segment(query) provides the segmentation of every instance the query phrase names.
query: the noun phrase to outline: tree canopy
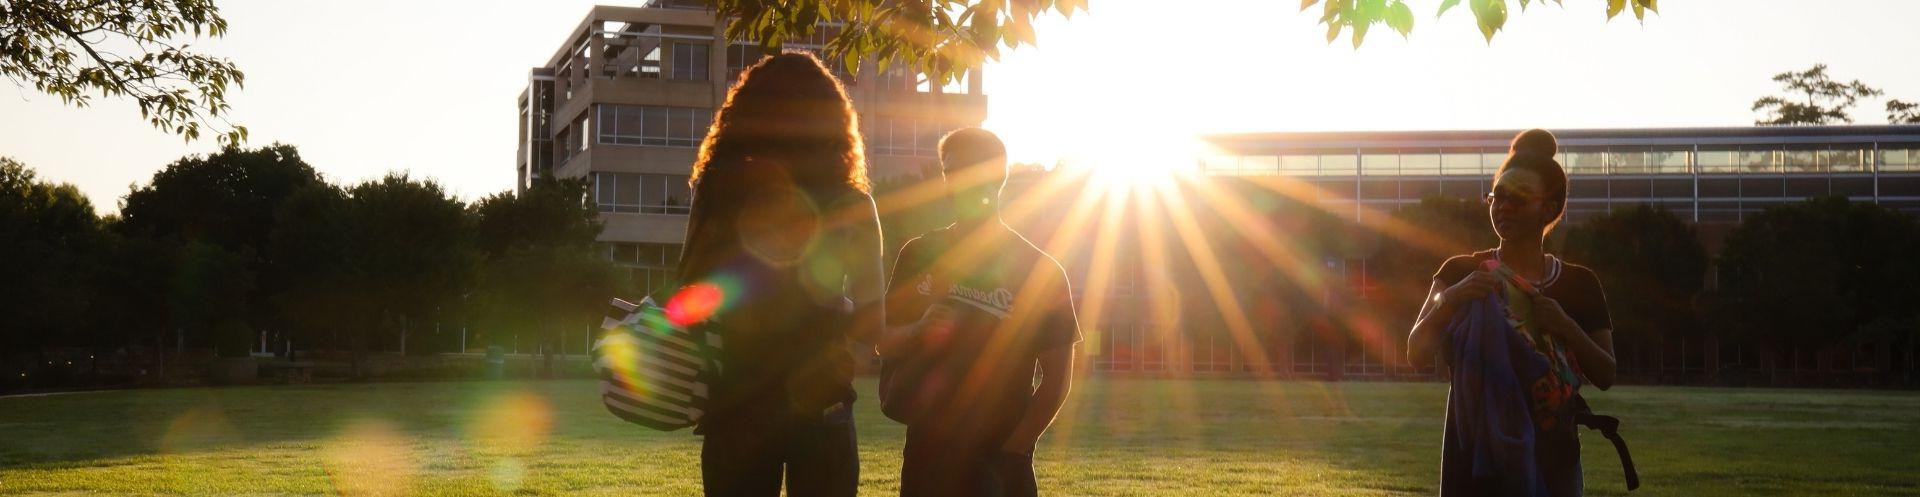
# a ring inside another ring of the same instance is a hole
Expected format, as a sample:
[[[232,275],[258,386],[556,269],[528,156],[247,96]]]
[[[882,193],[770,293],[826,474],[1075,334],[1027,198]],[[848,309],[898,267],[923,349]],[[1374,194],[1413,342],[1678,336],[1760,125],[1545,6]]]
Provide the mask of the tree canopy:
[[[857,70],[868,55],[881,64],[902,63],[940,82],[950,81],[972,68],[999,58],[1001,50],[1036,45],[1039,39],[1034,24],[1041,16],[1056,15],[1067,17],[1089,8],[1088,0],[707,0],[719,16],[730,19],[725,32],[730,39],[754,43],[769,51],[778,51],[786,41],[826,36],[825,56]],[[1406,37],[1414,28],[1415,13],[1407,0],[1301,0],[1302,11],[1321,5],[1320,23],[1328,26],[1328,42],[1336,40],[1343,30],[1351,32],[1354,47],[1360,46],[1371,25],[1384,24]],[[1508,21],[1508,0],[1466,0],[1481,31],[1489,41]],[[1658,0],[1606,0],[1608,19],[1628,11],[1643,21],[1647,12],[1657,12]],[[1438,0],[1436,16],[1460,4],[1462,0]],[[1549,0],[1519,0],[1520,9]]]
[[[68,105],[87,106],[95,96],[129,98],[137,105],[143,118],[155,127],[192,141],[205,132],[217,133],[219,142],[231,144],[246,140],[247,128],[228,122],[228,90],[243,87],[245,76],[232,61],[191,50],[181,39],[224,36],[228,26],[212,0],[13,0],[0,3],[0,75],[59,98]]]

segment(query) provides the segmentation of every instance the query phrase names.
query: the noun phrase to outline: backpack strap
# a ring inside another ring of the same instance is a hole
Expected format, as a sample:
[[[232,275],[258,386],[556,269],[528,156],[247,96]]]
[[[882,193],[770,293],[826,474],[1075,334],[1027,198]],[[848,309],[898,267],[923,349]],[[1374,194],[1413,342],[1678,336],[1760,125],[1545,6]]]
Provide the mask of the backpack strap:
[[[1575,406],[1574,420],[1576,424],[1598,431],[1613,444],[1621,462],[1628,490],[1635,490],[1641,485],[1626,443],[1618,432],[1620,421],[1617,417],[1594,414],[1583,396],[1574,396]]]

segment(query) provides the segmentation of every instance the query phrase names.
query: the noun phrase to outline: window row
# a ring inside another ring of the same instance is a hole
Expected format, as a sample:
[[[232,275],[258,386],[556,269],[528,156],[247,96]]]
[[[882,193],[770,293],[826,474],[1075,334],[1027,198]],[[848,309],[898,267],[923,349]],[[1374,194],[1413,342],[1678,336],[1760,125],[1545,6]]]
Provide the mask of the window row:
[[[865,120],[866,133],[864,138],[870,150],[876,155],[921,156],[931,157],[937,156],[938,142],[946,134],[964,125],[903,118],[885,117],[874,117]]]
[[[677,267],[680,260],[682,244],[648,243],[604,243],[605,256],[608,260],[621,264],[649,268],[662,268],[669,269]]]
[[[1882,145],[1877,151],[1871,144],[1815,146],[1700,147],[1697,153],[1692,146],[1662,147],[1566,147],[1556,158],[1571,175],[1704,174],[1859,173],[1877,169],[1884,172],[1920,171],[1920,144]],[[1262,175],[1310,176],[1397,175],[1492,175],[1508,157],[1504,149],[1429,149],[1425,150],[1340,150],[1272,155],[1216,155],[1202,158],[1202,166],[1209,174],[1257,176]]]
[[[594,201],[600,212],[659,214],[687,214],[690,208],[691,192],[688,184],[689,176],[678,175],[593,172],[591,176]]]
[[[691,147],[698,146],[705,137],[713,117],[713,110],[703,108],[603,104],[596,106],[598,117],[598,142],[604,144],[641,145]]]

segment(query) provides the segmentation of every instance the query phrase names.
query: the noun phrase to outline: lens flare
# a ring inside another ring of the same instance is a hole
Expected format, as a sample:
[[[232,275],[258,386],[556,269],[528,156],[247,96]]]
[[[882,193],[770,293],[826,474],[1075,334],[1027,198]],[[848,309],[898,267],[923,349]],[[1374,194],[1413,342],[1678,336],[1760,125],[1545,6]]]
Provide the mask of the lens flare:
[[[549,399],[532,391],[517,390],[486,400],[466,428],[472,456],[486,467],[486,475],[495,488],[507,492],[517,492],[523,483],[529,458],[537,454],[549,441],[554,425],[554,413]]]
[[[409,495],[417,469],[408,439],[390,423],[376,420],[361,420],[351,424],[338,436],[327,443],[323,451],[323,464],[334,494],[344,496],[362,496],[377,497]]]
[[[207,447],[225,440],[229,440],[237,435],[233,427],[221,410],[210,407],[202,407],[188,410],[170,421],[160,440],[159,447],[163,452],[172,453],[184,452]]]
[[[711,281],[696,283],[683,288],[669,299],[665,308],[665,317],[674,325],[683,327],[692,325],[706,320],[722,308],[727,297],[726,293],[720,284]]]

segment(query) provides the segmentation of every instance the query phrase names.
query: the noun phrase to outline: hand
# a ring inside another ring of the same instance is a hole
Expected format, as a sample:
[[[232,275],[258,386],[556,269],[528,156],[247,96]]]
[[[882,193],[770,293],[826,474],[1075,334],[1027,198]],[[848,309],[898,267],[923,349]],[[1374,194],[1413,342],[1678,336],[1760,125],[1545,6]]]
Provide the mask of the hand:
[[[1539,323],[1550,334],[1563,337],[1567,334],[1581,331],[1577,323],[1570,317],[1556,300],[1545,296],[1544,294],[1537,293],[1532,296],[1531,303],[1532,319]]]
[[[1456,307],[1465,303],[1485,298],[1501,285],[1499,277],[1488,271],[1480,270],[1472,273],[1467,277],[1449,287],[1442,290],[1440,300],[1443,305]]]
[[[916,335],[925,340],[931,340],[937,342],[944,342],[957,326],[959,314],[957,309],[944,303],[935,303],[926,310],[919,322]]]

